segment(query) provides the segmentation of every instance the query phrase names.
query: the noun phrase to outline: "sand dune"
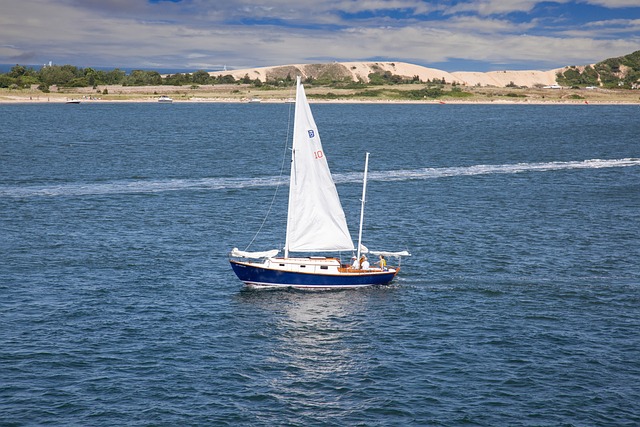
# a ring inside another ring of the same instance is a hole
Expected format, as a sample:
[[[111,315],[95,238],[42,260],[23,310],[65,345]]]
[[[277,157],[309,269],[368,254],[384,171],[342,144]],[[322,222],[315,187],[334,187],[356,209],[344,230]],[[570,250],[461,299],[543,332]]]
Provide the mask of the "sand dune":
[[[355,81],[369,82],[368,75],[375,72],[383,73],[388,71],[395,75],[411,78],[418,76],[421,81],[444,79],[448,83],[455,83],[471,86],[489,86],[504,87],[511,84],[530,87],[537,85],[550,85],[556,83],[556,74],[559,70],[538,71],[532,70],[522,71],[458,72],[450,73],[442,70],[401,62],[335,62],[323,64],[298,64],[226,71],[210,72],[211,76],[226,75],[231,75],[236,79],[241,79],[247,77],[252,80],[258,79],[262,81],[278,79],[300,75],[304,78],[312,77],[317,79],[328,76],[334,78],[350,78]]]
[[[556,74],[559,70],[539,71],[532,70],[522,71],[514,71],[504,70],[506,71],[478,72],[456,72],[452,73],[458,80],[469,86],[488,86],[505,87],[512,84],[519,86],[533,87],[538,84],[546,86],[556,84]]]

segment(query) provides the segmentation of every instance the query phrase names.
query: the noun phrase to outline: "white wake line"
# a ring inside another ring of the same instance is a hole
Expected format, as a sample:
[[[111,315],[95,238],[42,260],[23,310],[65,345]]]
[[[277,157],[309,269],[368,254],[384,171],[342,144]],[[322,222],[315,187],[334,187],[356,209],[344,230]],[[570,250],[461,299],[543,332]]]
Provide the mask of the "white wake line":
[[[133,180],[96,183],[73,183],[43,186],[0,186],[0,197],[22,198],[26,197],[77,196],[123,194],[160,193],[158,192],[193,190],[222,190],[273,187],[278,185],[278,177],[265,177],[261,178],[217,178],[154,180]],[[497,165],[480,165],[438,168],[426,168],[407,170],[375,171],[369,172],[369,181],[401,181],[499,174],[512,174],[528,172],[541,172],[567,170],[613,168],[640,166],[640,158],[626,158],[609,160],[597,159],[563,162],[525,163]],[[335,183],[359,183],[362,179],[362,172],[334,174]],[[288,185],[287,178],[281,185]]]
[[[388,171],[380,172],[369,172],[369,180],[388,181],[430,179],[436,178],[502,174],[512,174],[528,172],[540,172],[566,170],[587,169],[615,168],[622,167],[640,166],[640,159],[636,158],[626,158],[624,159],[614,159],[610,160],[594,159],[581,161],[559,162],[529,163],[524,163],[497,165],[479,165],[458,167],[440,168],[428,168],[409,170]],[[351,182],[351,179],[339,182]],[[362,174],[358,174],[360,182]]]

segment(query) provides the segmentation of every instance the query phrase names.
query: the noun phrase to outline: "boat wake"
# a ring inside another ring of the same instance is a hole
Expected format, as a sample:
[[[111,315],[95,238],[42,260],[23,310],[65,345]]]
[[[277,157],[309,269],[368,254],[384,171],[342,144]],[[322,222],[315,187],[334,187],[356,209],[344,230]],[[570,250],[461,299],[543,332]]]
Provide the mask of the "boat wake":
[[[276,177],[262,177],[260,178],[212,178],[190,179],[150,180],[141,179],[112,181],[96,183],[79,182],[37,186],[29,185],[0,185],[0,197],[12,198],[69,196],[83,196],[125,194],[142,194],[175,191],[202,191],[273,187],[277,185],[289,185]],[[456,167],[430,168],[369,172],[369,181],[402,181],[499,174],[513,174],[531,172],[542,172],[568,170],[633,167],[640,166],[640,158],[625,158],[623,159],[595,159],[580,161],[504,164],[500,165],[477,165]],[[352,173],[333,174],[335,183],[360,183],[362,179],[362,172]]]
[[[628,158],[624,159],[613,159],[609,160],[597,159],[580,161],[560,162],[524,163],[497,165],[478,165],[458,167],[438,168],[428,168],[409,170],[374,172],[369,172],[369,179],[374,180],[383,181],[425,179],[452,177],[485,175],[502,174],[514,174],[528,172],[540,172],[566,170],[612,168],[640,166],[640,159],[636,158]],[[348,183],[352,180],[356,181],[361,178],[349,178]]]

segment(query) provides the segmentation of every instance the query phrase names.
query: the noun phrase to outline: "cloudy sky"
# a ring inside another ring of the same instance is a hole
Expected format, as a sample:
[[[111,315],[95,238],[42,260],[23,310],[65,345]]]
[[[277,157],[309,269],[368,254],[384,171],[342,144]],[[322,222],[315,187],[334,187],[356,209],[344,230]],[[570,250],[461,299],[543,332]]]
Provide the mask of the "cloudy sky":
[[[640,0],[568,0],[548,1],[526,0],[125,0],[0,0],[0,64],[69,64],[85,67],[129,67],[196,70],[234,69],[286,64],[340,61],[401,61],[452,71],[483,71],[509,69],[550,69],[568,65],[582,65],[640,50]]]

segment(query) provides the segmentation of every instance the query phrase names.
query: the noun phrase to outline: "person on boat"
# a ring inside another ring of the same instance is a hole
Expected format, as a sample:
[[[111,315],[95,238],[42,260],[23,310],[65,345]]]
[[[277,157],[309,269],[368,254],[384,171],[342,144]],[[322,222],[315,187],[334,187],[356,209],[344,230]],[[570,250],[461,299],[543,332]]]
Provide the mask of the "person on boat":
[[[362,257],[361,268],[364,270],[366,270],[370,268],[370,265],[368,261],[366,256],[364,256]]]
[[[359,269],[360,268],[360,264],[357,259],[356,256],[352,256],[352,263],[351,268],[355,269]]]
[[[380,255],[380,259],[378,263],[380,266],[381,271],[385,271],[387,268],[387,263],[385,257],[384,259],[384,255]]]

